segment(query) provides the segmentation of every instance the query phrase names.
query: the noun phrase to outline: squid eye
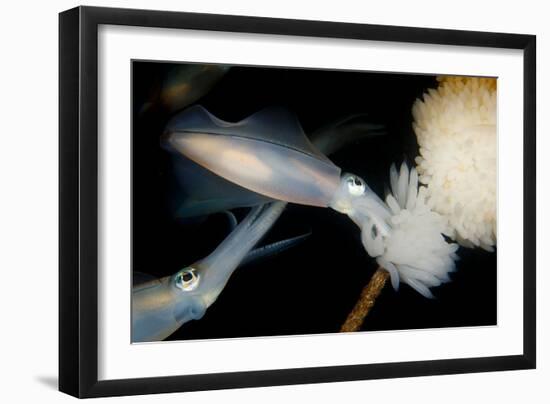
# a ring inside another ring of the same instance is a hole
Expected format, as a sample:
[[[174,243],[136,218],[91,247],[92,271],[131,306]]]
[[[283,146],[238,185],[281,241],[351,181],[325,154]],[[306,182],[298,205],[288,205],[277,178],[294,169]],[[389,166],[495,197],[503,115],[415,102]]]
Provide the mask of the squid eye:
[[[199,284],[200,275],[195,273],[195,268],[189,267],[179,272],[175,277],[175,286],[184,291],[191,291],[197,288]]]
[[[358,196],[362,195],[365,191],[366,186],[365,185],[364,181],[360,178],[356,176],[350,176],[347,180],[347,185],[349,193],[354,196]]]

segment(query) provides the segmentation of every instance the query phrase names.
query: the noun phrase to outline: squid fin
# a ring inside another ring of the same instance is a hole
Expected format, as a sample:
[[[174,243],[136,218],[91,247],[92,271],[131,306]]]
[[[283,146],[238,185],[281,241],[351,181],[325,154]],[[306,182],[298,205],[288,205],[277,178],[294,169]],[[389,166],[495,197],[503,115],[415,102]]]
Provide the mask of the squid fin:
[[[368,114],[362,113],[356,113],[344,117],[331,123],[321,127],[314,131],[311,136],[311,142],[328,156],[340,150],[345,146],[368,137],[379,136],[386,134],[385,126],[381,124],[373,123],[371,118]]]
[[[233,123],[221,120],[210,113],[203,107],[198,104],[185,110],[173,118],[166,127],[166,132],[199,132],[211,134],[225,135],[246,138],[271,143],[297,151],[330,163],[330,160],[313,145],[305,134],[296,116],[284,107],[269,107],[261,110],[238,122]]]

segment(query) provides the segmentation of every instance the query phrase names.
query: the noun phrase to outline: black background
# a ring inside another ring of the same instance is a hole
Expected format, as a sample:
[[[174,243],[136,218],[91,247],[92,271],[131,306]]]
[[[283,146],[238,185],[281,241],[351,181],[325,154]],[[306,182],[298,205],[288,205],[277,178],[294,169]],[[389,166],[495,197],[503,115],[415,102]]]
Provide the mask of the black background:
[[[174,340],[324,333],[337,332],[357,300],[359,293],[377,268],[376,262],[367,255],[361,243],[359,229],[348,217],[332,210],[290,204],[263,242],[268,242],[297,235],[311,230],[311,236],[302,244],[264,261],[237,269],[221,294],[202,319],[185,324],[168,339]],[[369,112],[374,122],[383,123],[388,131],[386,135],[355,142],[330,157],[336,165],[365,179],[374,191],[383,196],[389,180],[389,168],[392,163],[413,162],[418,150],[412,126],[411,106],[427,89],[438,85],[434,76],[233,66],[223,79],[205,96],[197,102],[223,120],[238,121],[266,106],[283,105],[296,113],[306,133],[350,113]],[[209,254],[228,233],[227,220],[221,213],[183,223],[174,220],[167,206],[170,167],[168,155],[159,145],[159,138],[171,113],[154,104],[143,113],[143,103],[153,100],[156,89],[174,65],[164,63],[133,62],[133,204],[132,209],[133,243],[132,247],[133,270],[159,277],[169,275]],[[396,293],[388,282],[364,324],[362,330],[389,330],[490,325],[496,324],[496,253],[460,248],[456,272],[451,275],[453,281],[432,290],[436,299],[426,299],[403,283]],[[237,209],[237,217],[243,217],[248,210]]]

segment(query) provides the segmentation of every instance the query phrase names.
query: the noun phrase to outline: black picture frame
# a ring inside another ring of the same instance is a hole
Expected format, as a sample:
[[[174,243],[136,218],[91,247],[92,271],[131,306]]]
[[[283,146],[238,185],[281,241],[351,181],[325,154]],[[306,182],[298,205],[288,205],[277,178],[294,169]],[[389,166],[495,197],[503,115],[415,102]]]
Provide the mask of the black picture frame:
[[[59,226],[59,390],[80,398],[299,384],[494,371],[535,368],[536,364],[536,168],[535,108],[536,98],[536,36],[526,35],[358,24],[330,22],[142,10],[78,7],[59,14],[59,153],[60,157]],[[447,45],[518,49],[523,51],[524,68],[523,123],[524,154],[523,317],[523,351],[521,355],[392,363],[289,369],[99,381],[98,374],[98,169],[98,27],[102,24],[316,37]]]

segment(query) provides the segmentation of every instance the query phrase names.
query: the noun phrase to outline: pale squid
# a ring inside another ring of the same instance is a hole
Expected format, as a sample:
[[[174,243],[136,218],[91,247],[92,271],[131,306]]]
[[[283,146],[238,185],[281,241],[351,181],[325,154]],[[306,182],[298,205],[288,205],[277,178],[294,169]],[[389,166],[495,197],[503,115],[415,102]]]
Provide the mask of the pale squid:
[[[134,287],[132,293],[132,342],[158,341],[167,337],[188,321],[199,319],[203,316],[210,305],[214,303],[235,270],[253,247],[266,233],[284,210],[286,204],[282,202],[275,202],[255,207],[218,247],[208,256],[170,276],[144,283]]]
[[[295,116],[280,108],[275,108],[263,110],[240,122],[231,123],[220,120],[200,106],[193,106],[174,118],[167,127],[170,144],[185,156],[218,175],[242,187],[272,199],[312,206],[329,207],[346,214],[361,228],[363,244],[369,253],[374,256],[381,247],[381,237],[388,234],[391,212],[381,199],[370,189],[363,179],[353,174],[345,174],[309,141]]]

